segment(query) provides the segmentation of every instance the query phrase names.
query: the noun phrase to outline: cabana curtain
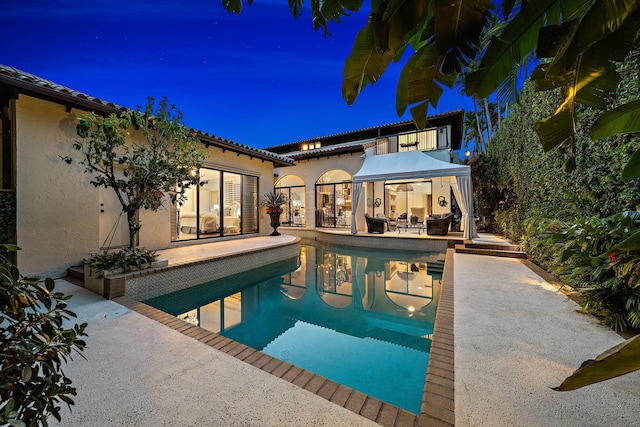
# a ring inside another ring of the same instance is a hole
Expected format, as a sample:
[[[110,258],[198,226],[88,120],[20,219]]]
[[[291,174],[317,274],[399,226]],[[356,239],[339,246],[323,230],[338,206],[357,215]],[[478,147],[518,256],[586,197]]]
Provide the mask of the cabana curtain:
[[[470,176],[457,176],[451,178],[451,183],[455,196],[459,203],[462,214],[461,225],[463,228],[464,233],[463,235],[465,239],[470,239],[477,236],[476,226],[473,214],[473,196],[471,178]]]
[[[462,223],[465,238],[469,239],[477,236],[474,218],[473,199],[473,192],[469,166],[444,162],[419,151],[410,151],[380,155],[366,156],[360,170],[352,178],[354,194],[354,204],[356,208],[362,189],[362,183],[367,182],[418,179],[436,177],[452,177],[451,181],[455,196],[463,214]],[[351,230],[352,234],[357,234],[357,215],[352,215],[352,223]]]

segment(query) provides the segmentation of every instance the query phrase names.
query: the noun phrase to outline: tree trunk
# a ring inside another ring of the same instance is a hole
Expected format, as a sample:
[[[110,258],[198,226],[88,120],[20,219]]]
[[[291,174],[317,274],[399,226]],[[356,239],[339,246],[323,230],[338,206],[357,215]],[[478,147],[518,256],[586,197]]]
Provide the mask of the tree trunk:
[[[487,98],[484,98],[483,102],[484,104],[484,108],[486,120],[487,134],[487,149],[490,143],[491,145],[492,133],[492,122],[488,104],[488,102]]]
[[[478,102],[474,99],[473,103],[474,107],[474,112],[476,119],[476,124],[478,135],[478,140],[475,147],[478,154],[484,151],[485,140],[484,139],[484,133],[482,130],[480,118],[478,111]]]
[[[136,245],[136,241],[137,233],[139,232],[140,226],[137,222],[136,214],[136,210],[127,210],[127,218],[129,230],[129,249],[135,249]]]

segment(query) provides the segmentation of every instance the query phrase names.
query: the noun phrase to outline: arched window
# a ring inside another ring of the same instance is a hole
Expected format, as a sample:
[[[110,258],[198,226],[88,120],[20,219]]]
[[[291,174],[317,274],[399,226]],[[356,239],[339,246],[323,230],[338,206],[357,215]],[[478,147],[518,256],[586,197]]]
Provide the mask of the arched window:
[[[283,209],[283,213],[281,216],[281,224],[285,226],[292,226],[301,227],[305,225],[306,214],[305,209],[306,205],[305,198],[305,194],[306,188],[302,179],[294,175],[288,175],[278,180],[275,186],[276,192],[284,194],[287,202]]]
[[[352,188],[351,175],[342,170],[333,169],[326,172],[318,179],[315,190],[316,198],[316,227],[340,227],[347,228],[351,226],[352,204]]]

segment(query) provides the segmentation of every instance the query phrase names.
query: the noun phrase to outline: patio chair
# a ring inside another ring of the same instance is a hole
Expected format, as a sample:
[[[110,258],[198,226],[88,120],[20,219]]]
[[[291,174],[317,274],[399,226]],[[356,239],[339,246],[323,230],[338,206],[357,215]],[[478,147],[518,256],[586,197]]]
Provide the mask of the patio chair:
[[[372,217],[365,213],[364,215],[366,220],[368,233],[375,233],[384,234],[387,223],[386,219],[380,218],[376,218]]]
[[[434,215],[428,218],[426,222],[427,230],[427,235],[447,235],[450,227],[453,214],[448,213],[441,215]]]
[[[381,219],[385,221],[387,226],[386,231],[390,231],[395,230],[396,224],[396,223],[395,219],[391,219],[387,217],[382,213],[378,213],[375,217],[377,219]]]

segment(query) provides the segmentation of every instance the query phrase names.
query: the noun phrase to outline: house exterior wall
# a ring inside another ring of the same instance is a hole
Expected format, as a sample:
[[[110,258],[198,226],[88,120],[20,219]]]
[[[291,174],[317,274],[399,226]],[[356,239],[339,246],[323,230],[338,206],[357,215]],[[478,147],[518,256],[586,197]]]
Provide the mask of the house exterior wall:
[[[113,204],[112,212],[101,212],[99,190],[89,183],[90,175],[85,173],[83,167],[75,162],[68,166],[60,156],[71,156],[78,160],[78,152],[71,146],[77,138],[75,128],[78,118],[85,112],[74,109],[67,113],[65,106],[21,94],[15,102],[17,225],[17,241],[22,250],[18,252],[18,264],[23,274],[56,277],[64,276],[68,267],[79,264],[93,252],[98,251],[102,245],[100,230],[100,218],[118,218],[120,204]],[[273,163],[213,147],[208,147],[205,166],[259,177],[259,196],[273,189]],[[139,245],[153,250],[171,247],[171,216],[170,201],[165,199],[165,204],[156,212],[142,211],[138,214],[142,225],[139,235]],[[269,219],[261,207],[259,214],[259,229],[261,234],[270,234]],[[102,197],[115,197],[111,189],[102,189]],[[141,142],[143,136],[132,129],[132,137]],[[113,242],[113,247],[123,242]]]
[[[338,156],[325,157],[314,159],[296,161],[296,165],[274,169],[279,179],[289,175],[295,175],[301,178],[305,184],[305,199],[307,214],[304,229],[315,229],[315,218],[313,214],[317,208],[316,204],[315,185],[318,180],[325,172],[335,169],[343,170],[352,176],[361,168],[363,162],[362,153],[355,153],[353,154],[345,154]],[[360,211],[354,208],[354,215]],[[359,207],[363,205],[360,202]]]
[[[72,144],[75,139],[75,126],[78,112],[74,110],[67,114],[64,106],[48,102],[21,94],[15,102],[16,173],[17,219],[17,242],[21,249],[18,253],[17,262],[23,274],[30,275],[35,274],[60,277],[68,266],[78,263],[90,253],[98,249],[99,214],[98,191],[89,182],[80,165],[68,165],[59,157],[68,155],[73,151]]]
[[[316,210],[315,189],[315,184],[321,175],[330,169],[342,169],[352,176],[359,171],[364,161],[360,152],[346,155],[323,157],[315,159],[297,161],[295,166],[274,169],[279,178],[294,174],[304,180],[306,186],[305,192],[307,212],[312,212]],[[450,177],[433,177],[432,182],[432,214],[441,214],[451,212]],[[366,227],[363,218],[366,208],[366,199],[371,198],[373,193],[383,198],[384,192],[383,182],[375,182],[372,187],[370,183],[366,183],[358,205],[354,210],[358,231],[365,231]],[[439,160],[448,162],[450,157],[449,150],[435,150],[425,153]],[[307,216],[304,229],[316,229],[313,216]],[[385,205],[378,207],[371,207],[374,216],[379,213],[384,213]],[[442,195],[445,199],[446,205],[441,207],[437,202]],[[415,204],[419,205],[424,201],[415,201]],[[368,155],[374,155],[370,149]]]
[[[210,147],[206,149],[207,157],[204,163],[203,167],[216,169],[258,177],[259,192],[258,197],[258,204],[265,193],[272,192],[274,187],[274,170],[273,163],[244,155],[239,155],[228,150],[224,151],[218,147]],[[259,223],[259,234],[263,235],[267,235],[273,231],[269,225],[270,221],[270,217],[266,213],[266,208],[260,206],[258,215]]]

